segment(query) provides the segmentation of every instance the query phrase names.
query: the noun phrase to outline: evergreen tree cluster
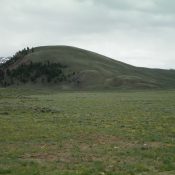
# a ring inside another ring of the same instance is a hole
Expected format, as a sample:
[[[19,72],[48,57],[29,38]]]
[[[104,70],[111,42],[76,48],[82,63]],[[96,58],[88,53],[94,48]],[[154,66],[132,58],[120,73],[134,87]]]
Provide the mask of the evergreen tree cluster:
[[[65,66],[59,63],[50,63],[48,60],[48,62],[43,64],[41,63],[36,63],[30,62],[30,64],[23,64],[19,66],[15,69],[9,70],[11,69],[6,69],[5,71],[1,70],[0,71],[0,84],[3,86],[7,86],[12,85],[18,83],[26,83],[30,82],[35,83],[40,81],[42,83],[54,83],[63,82],[67,80],[70,75],[66,75],[64,72]]]
[[[23,58],[25,56],[29,54],[29,53],[33,53],[34,52],[34,48],[30,48],[29,47],[25,48],[23,50],[19,51],[14,55],[10,58],[12,59],[10,59],[4,64],[1,66],[5,68],[14,63],[18,60]]]
[[[25,56],[36,51],[32,48],[27,47],[22,50],[17,52],[12,58],[5,63],[1,65],[0,66],[0,86],[6,87],[7,86],[29,83],[43,83],[41,84],[48,83],[58,83],[65,82],[79,84],[77,73],[73,72],[69,72],[65,70],[68,67],[59,63],[50,63],[49,61],[44,63],[39,62],[37,63],[32,62],[19,65],[15,68],[14,69],[12,65],[18,61],[18,60],[22,60]]]

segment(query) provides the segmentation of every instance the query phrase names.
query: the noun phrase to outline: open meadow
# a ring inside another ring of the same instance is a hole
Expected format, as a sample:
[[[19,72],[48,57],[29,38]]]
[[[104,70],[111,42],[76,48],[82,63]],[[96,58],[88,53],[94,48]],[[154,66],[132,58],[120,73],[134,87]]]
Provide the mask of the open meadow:
[[[0,174],[7,175],[175,175],[175,90],[163,91],[137,91],[83,92],[59,92],[55,90],[31,90],[23,89],[1,88],[0,91]]]

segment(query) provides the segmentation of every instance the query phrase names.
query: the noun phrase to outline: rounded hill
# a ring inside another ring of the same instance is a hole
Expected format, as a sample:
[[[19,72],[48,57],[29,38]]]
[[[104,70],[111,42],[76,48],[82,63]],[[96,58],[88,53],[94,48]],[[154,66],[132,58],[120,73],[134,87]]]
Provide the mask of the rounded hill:
[[[0,72],[1,77],[0,81],[3,86],[35,85],[56,86],[62,89],[115,89],[122,88],[126,89],[131,88],[131,89],[138,88],[163,88],[168,87],[170,88],[175,87],[175,71],[171,70],[151,69],[135,67],[107,57],[93,52],[78,48],[74,47],[66,46],[44,46],[30,49],[28,48],[20,51],[8,61],[4,64],[1,65]]]

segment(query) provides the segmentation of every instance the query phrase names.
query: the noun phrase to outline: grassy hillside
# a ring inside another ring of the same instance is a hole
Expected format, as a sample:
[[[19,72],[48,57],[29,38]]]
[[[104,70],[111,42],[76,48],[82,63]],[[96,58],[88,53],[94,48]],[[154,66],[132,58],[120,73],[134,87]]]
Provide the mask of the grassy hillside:
[[[30,84],[58,86],[61,88],[74,89],[105,89],[128,88],[175,88],[175,71],[173,70],[149,69],[136,67],[114,60],[96,53],[73,47],[63,46],[47,46],[45,47],[36,47],[33,51],[14,61],[8,65],[4,68],[6,72],[5,77],[6,85],[12,85]],[[30,65],[31,63],[35,65],[36,69],[30,66],[24,68],[26,69],[29,75],[23,74],[24,66],[22,70],[20,65]],[[59,64],[65,67],[61,70],[61,82],[60,79],[60,75],[56,69],[55,64]],[[16,72],[19,72],[19,70],[9,76],[8,75],[7,69],[11,71],[20,68],[20,72],[19,76]],[[49,71],[43,73],[43,64],[45,68],[49,64],[50,68]],[[55,76],[49,76],[46,74],[52,74],[51,69],[58,73],[56,73]],[[37,65],[39,62],[42,66],[40,64],[40,71],[38,74],[38,69]],[[37,74],[34,81],[32,81],[32,76]]]

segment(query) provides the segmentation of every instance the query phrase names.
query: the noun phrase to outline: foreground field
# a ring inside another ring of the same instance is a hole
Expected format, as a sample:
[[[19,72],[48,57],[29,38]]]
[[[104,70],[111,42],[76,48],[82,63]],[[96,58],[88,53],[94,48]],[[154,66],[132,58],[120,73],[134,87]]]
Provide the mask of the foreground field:
[[[69,92],[59,93],[55,91],[38,90],[34,91],[30,90],[0,89],[0,174],[19,175],[91,175],[171,175],[175,174],[175,91],[127,92]]]

